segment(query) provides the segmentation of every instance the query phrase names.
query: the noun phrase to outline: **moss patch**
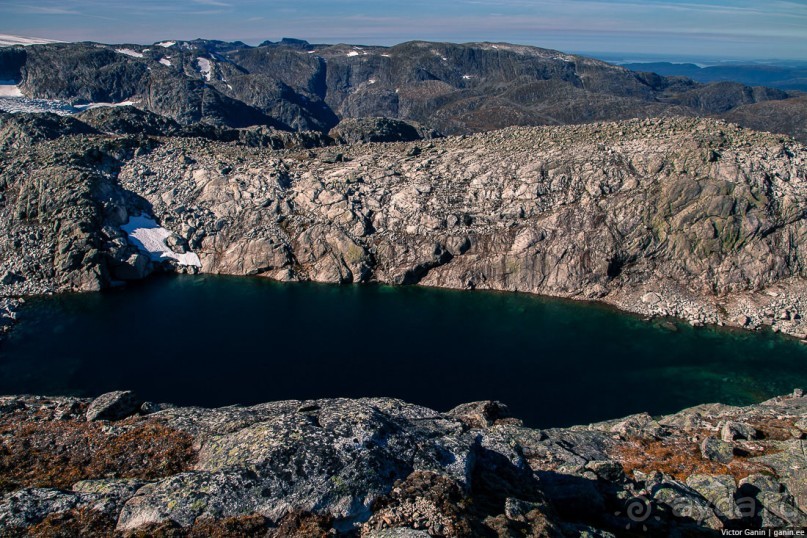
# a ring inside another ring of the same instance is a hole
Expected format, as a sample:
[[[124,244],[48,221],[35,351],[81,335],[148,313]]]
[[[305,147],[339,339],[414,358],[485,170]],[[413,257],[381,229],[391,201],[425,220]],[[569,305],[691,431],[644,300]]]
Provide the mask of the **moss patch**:
[[[67,420],[49,419],[35,420],[13,413],[0,417],[0,493],[28,487],[45,487],[68,488],[80,480],[115,477],[150,480],[169,476],[189,469],[196,460],[196,454],[192,447],[192,438],[189,434],[170,428],[159,422],[134,417],[107,427],[103,423],[87,422],[79,419]]]

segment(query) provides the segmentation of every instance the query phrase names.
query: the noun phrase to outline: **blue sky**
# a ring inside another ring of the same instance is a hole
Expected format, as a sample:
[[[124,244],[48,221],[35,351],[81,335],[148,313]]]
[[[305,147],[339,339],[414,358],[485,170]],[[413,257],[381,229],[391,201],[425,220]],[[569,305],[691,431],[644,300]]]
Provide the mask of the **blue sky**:
[[[277,40],[283,37],[295,37],[321,43],[392,44],[415,39],[443,41],[505,41],[554,48],[571,52],[617,52],[655,54],[663,57],[696,56],[735,58],[778,58],[807,60],[807,0],[698,0],[676,1],[648,0],[427,0],[392,1],[372,0],[131,0],[124,2],[109,0],[0,0],[0,33],[70,40],[90,40],[111,43],[148,43],[165,39],[189,39],[197,37],[244,41],[253,45],[266,39]]]

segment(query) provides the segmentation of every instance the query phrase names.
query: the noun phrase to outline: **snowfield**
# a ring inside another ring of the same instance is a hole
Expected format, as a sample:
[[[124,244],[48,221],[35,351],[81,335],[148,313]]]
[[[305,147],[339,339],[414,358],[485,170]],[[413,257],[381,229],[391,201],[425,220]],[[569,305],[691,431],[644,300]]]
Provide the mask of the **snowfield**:
[[[132,106],[136,104],[136,101],[127,100],[119,103],[108,103],[104,102],[83,104],[81,105],[74,105],[74,109],[75,108],[82,111],[91,109],[109,107],[115,107]]]
[[[0,80],[0,97],[22,97],[22,93],[17,85],[14,81],[4,81]]]
[[[0,81],[0,111],[11,113],[39,113],[48,112],[60,115],[71,115],[85,110],[106,107],[119,107],[136,105],[137,101],[129,100],[117,103],[92,103],[73,105],[63,100],[33,99],[22,96],[18,86]]]
[[[210,60],[201,57],[197,59],[197,63],[200,71],[204,78],[208,81],[212,80],[211,79],[212,66]]]
[[[49,112],[61,115],[70,115],[79,111],[66,102],[57,100],[33,99],[22,97],[0,97],[0,111],[11,113],[36,113]]]
[[[165,48],[169,48],[176,45],[176,41],[163,41],[165,42],[156,43],[156,46],[159,46]]]
[[[126,55],[131,57],[138,58],[144,58],[144,55],[140,52],[138,52],[134,50],[126,48],[122,49],[115,49],[118,53]]]
[[[165,58],[161,58],[159,61],[159,63],[165,66],[170,67],[172,66],[172,62],[169,60]]]
[[[194,253],[190,252],[182,254],[173,252],[164,241],[173,234],[164,228],[160,227],[153,219],[142,215],[137,217],[130,217],[129,222],[120,227],[128,236],[130,242],[142,252],[148,255],[151,260],[159,262],[169,260],[176,260],[180,265],[201,267],[200,258]]]

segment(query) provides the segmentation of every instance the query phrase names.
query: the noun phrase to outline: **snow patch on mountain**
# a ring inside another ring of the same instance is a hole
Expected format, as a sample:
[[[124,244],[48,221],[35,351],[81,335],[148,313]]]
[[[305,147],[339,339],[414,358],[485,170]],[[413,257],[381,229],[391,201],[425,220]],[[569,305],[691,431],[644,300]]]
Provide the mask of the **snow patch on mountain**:
[[[210,60],[201,57],[197,58],[197,62],[199,70],[203,76],[207,81],[211,81],[212,67]]]
[[[168,48],[172,47],[176,45],[176,41],[165,41],[154,44],[157,46],[159,46],[164,48]]]
[[[118,53],[126,55],[131,57],[138,58],[144,58],[144,55],[140,52],[128,48],[125,48],[121,49],[115,49]]]
[[[129,222],[120,227],[128,236],[130,242],[144,253],[148,255],[151,260],[159,262],[169,260],[176,260],[180,265],[201,267],[201,263],[197,254],[191,252],[183,253],[176,253],[168,247],[165,240],[173,234],[159,225],[151,218],[142,215],[137,217],[130,217]]]
[[[6,81],[0,80],[0,97],[21,97],[23,95],[15,81]]]
[[[11,113],[39,113],[48,112],[60,115],[70,115],[79,111],[67,102],[57,100],[35,99],[31,99],[23,97],[2,97],[0,100],[0,111]]]
[[[159,61],[159,63],[165,66],[170,67],[172,66],[172,62],[166,58],[161,58]]]
[[[133,106],[138,102],[135,101],[128,100],[123,102],[115,103],[100,102],[94,103],[90,103],[78,105],[74,105],[74,109],[75,108],[81,111],[86,110],[98,108]]]

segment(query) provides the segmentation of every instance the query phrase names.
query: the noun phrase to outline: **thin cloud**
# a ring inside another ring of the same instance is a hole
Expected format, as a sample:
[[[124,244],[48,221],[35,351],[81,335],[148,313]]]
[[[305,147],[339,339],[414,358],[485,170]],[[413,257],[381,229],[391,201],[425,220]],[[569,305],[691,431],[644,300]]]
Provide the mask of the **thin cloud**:
[[[17,8],[21,14],[22,13],[41,15],[81,15],[81,12],[73,9],[68,9],[56,7],[36,6],[18,6]]]
[[[193,0],[194,3],[209,6],[221,7],[232,8],[233,6],[232,4],[224,2],[217,0]]]

